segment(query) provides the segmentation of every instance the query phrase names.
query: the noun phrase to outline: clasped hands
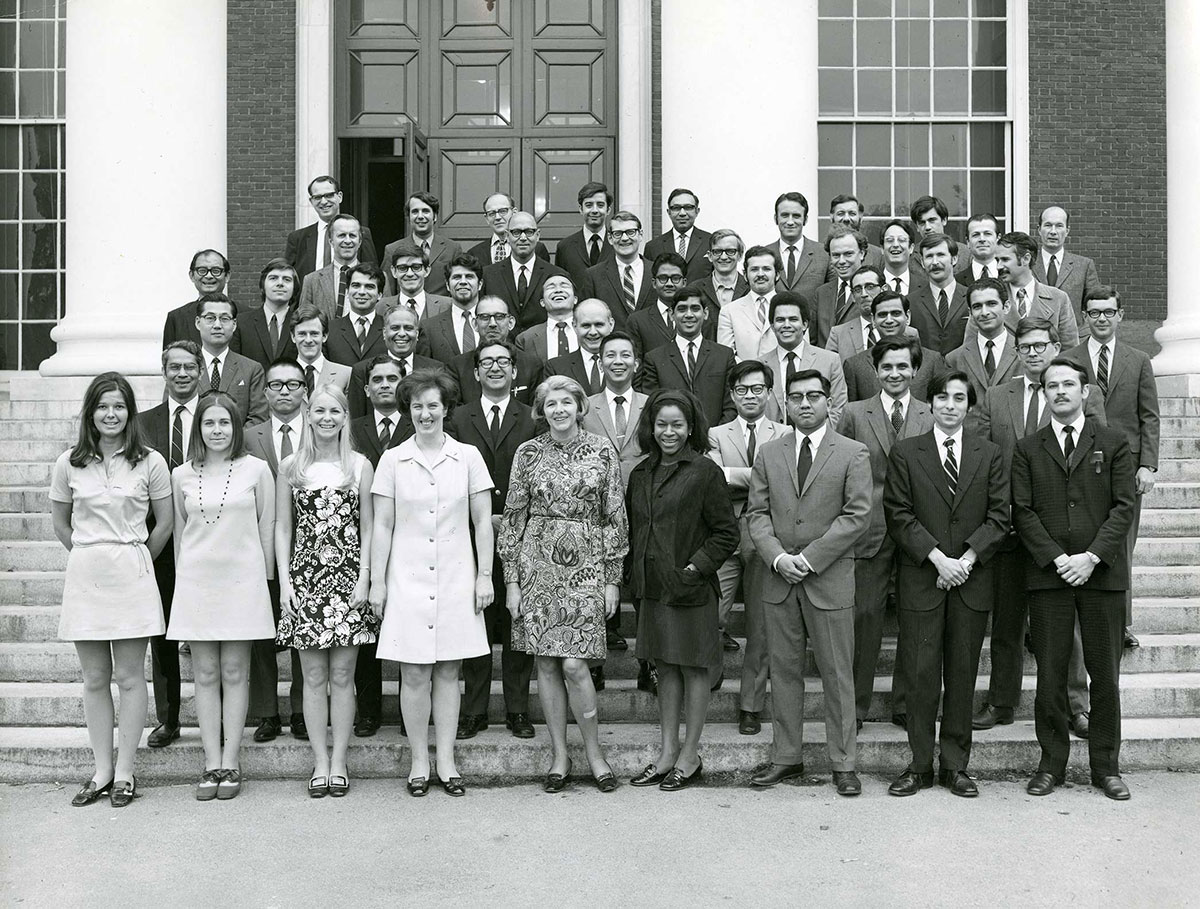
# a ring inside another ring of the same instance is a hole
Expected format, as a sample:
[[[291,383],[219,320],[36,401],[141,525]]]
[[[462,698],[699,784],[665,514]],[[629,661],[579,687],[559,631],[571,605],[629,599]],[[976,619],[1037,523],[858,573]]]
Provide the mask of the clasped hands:
[[[803,582],[811,572],[811,568],[803,557],[798,554],[783,554],[778,559],[776,565],[777,572],[790,584],[797,584]]]
[[[1090,578],[1095,568],[1095,564],[1086,552],[1073,555],[1068,555],[1064,553],[1055,559],[1054,563],[1059,576],[1071,586],[1078,587],[1086,583]]]
[[[520,584],[516,582],[508,582],[506,586],[506,605],[513,619],[517,619],[521,614],[522,597]],[[620,603],[620,586],[613,584],[604,584],[605,613],[607,618],[611,618],[617,613]]]
[[[960,558],[950,558],[936,548],[929,554],[929,560],[938,571],[937,588],[943,590],[948,590],[966,582],[974,565],[974,560],[966,555]]]

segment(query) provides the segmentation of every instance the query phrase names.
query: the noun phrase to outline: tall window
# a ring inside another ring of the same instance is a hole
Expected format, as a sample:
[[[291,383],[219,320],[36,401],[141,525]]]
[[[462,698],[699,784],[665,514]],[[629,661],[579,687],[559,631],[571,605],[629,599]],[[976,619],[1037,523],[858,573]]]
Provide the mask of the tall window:
[[[908,218],[911,203],[926,193],[941,198],[949,207],[952,234],[962,239],[968,215],[988,210],[998,217],[1003,231],[1011,220],[1012,109],[1008,71],[1011,38],[1006,0],[819,0],[819,200],[812,202],[820,217],[822,236],[829,226],[828,201],[840,193],[853,192],[866,208],[863,225],[873,242],[878,242],[880,225],[892,217]]]
[[[0,0],[0,369],[34,369],[54,351],[49,332],[64,313],[64,132],[65,0]]]

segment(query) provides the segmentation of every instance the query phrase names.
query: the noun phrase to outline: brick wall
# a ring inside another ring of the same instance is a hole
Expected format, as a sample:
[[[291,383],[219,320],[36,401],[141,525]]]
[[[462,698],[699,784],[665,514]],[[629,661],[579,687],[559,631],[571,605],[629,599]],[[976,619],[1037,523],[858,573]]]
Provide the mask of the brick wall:
[[[259,302],[258,275],[266,260],[282,254],[287,233],[294,228],[295,156],[295,0],[228,0],[227,135],[228,254],[233,271],[228,290],[232,298],[242,303]]]
[[[1033,220],[1047,204],[1062,204],[1072,216],[1068,247],[1096,259],[1102,280],[1119,286],[1130,319],[1161,321],[1166,313],[1166,181],[1164,5],[1156,0],[1141,0],[1133,4],[1113,4],[1099,0],[1038,0],[1029,4],[1030,154],[1030,209]]]

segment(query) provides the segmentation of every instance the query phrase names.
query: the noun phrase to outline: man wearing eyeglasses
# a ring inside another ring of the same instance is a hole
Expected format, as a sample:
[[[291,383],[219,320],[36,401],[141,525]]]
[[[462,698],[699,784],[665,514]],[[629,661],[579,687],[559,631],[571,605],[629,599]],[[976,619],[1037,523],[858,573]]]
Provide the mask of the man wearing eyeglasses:
[[[854,272],[850,280],[851,293],[857,304],[858,318],[832,327],[825,345],[826,349],[839,355],[843,363],[855,355],[871,348],[881,337],[874,324],[872,313],[872,302],[885,288],[881,269],[865,264]],[[907,325],[903,331],[906,336],[919,339],[918,331]]]
[[[713,232],[709,239],[709,246],[706,256],[712,267],[709,275],[704,279],[691,283],[702,295],[709,310],[712,327],[717,328],[721,311],[733,302],[748,293],[750,288],[745,278],[740,274],[739,267],[745,248],[742,238],[733,230],[723,228]]]
[[[509,344],[514,321],[504,300],[498,297],[484,296],[479,300],[474,313],[474,321],[480,344]],[[508,367],[516,374],[508,384],[507,393],[526,403],[530,393],[539,380],[541,369],[532,353],[514,348],[515,355]],[[462,402],[474,400],[481,394],[475,355],[476,348],[457,356],[449,365],[450,372],[458,382]]]
[[[423,250],[429,267],[424,284],[425,290],[431,293],[444,295],[447,291],[445,266],[456,257],[464,255],[460,244],[434,232],[440,214],[440,200],[429,192],[416,192],[405,201],[405,211],[409,220],[410,234],[387,245],[384,250],[384,262],[391,262],[399,245],[407,242]],[[396,282],[389,273],[386,291],[387,295],[396,295]]]
[[[201,391],[218,390],[230,394],[243,414],[246,428],[267,420],[268,409],[264,388],[264,370],[259,364],[230,350],[230,341],[236,329],[238,307],[223,294],[210,294],[201,298],[194,322],[200,337],[204,371],[200,381]]]
[[[401,304],[411,309],[417,314],[418,320],[424,322],[451,308],[453,304],[452,297],[425,292],[424,283],[429,270],[428,257],[421,248],[407,242],[402,242],[392,247],[392,258],[388,266],[396,290],[394,294],[381,296],[377,306],[377,311],[381,317],[392,308]],[[385,291],[387,285],[385,277]]]
[[[1121,297],[1117,289],[1104,285],[1098,285],[1084,293],[1083,315],[1090,330],[1090,339],[1065,353],[1066,357],[1079,363],[1087,371],[1089,383],[1099,389],[1108,426],[1122,432],[1129,443],[1135,466],[1136,500],[1128,541],[1130,564],[1139,529],[1143,497],[1153,489],[1158,468],[1159,431],[1160,427],[1157,387],[1150,359],[1146,353],[1125,343],[1117,343],[1118,328],[1124,316]],[[1132,591],[1127,591],[1123,644],[1126,649],[1140,646],[1132,631]]]
[[[481,263],[494,264],[502,261],[512,255],[507,235],[507,224],[511,214],[516,210],[515,199],[503,193],[494,193],[485,199],[483,209],[484,217],[492,232],[492,237],[481,241],[467,250],[467,254],[474,256]],[[535,256],[547,262],[551,261],[549,251],[543,242],[538,241],[535,247]]]
[[[838,225],[832,228],[825,241],[825,249],[830,261],[830,268],[836,276],[819,287],[815,299],[816,307],[815,318],[810,328],[812,342],[819,347],[825,347],[831,331],[834,326],[853,321],[859,310],[851,290],[851,277],[860,268],[869,244],[865,235],[851,228]]]
[[[577,297],[569,276],[551,275],[545,281],[543,287],[542,307],[545,311],[545,320],[521,332],[516,338],[514,344],[519,353],[530,356],[540,369],[550,358],[568,355],[579,348],[579,340],[574,324],[573,313]],[[528,384],[530,376],[521,376],[522,381]]]
[[[230,265],[225,256],[216,250],[208,249],[196,252],[189,266],[188,275],[197,292],[196,299],[169,311],[164,321],[163,340],[164,349],[175,341],[188,340],[200,346],[201,340],[196,324],[197,306],[201,297],[210,294],[224,294],[230,272]],[[241,339],[235,331],[229,343],[230,349],[240,353]]]
[[[567,275],[566,271],[539,258],[534,254],[541,234],[536,219],[529,212],[517,211],[510,216],[506,232],[512,253],[508,259],[485,267],[482,272],[484,293],[499,297],[506,302],[517,323],[517,330],[522,331],[535,325],[545,317],[541,305],[545,279],[551,275]],[[572,281],[577,287],[579,282],[572,276]]]
[[[668,196],[667,211],[673,228],[646,243],[645,257],[652,261],[664,252],[673,251],[681,255],[687,263],[686,278],[688,284],[700,282],[712,272],[713,266],[707,255],[710,246],[711,234],[695,226],[695,222],[700,210],[700,203],[697,195],[688,188],[674,188]]]
[[[580,298],[596,298],[604,301],[613,315],[617,330],[624,330],[631,316],[637,311],[652,305],[656,297],[650,273],[650,260],[640,255],[642,225],[636,215],[626,211],[618,211],[609,224],[608,236],[615,251],[615,257],[601,261],[587,270],[585,283],[580,290]]]
[[[643,364],[647,355],[659,347],[670,343],[676,337],[673,310],[675,296],[685,285],[686,262],[676,252],[666,252],[655,259],[650,267],[652,288],[657,299],[654,303],[639,310],[628,317],[625,330],[633,337],[643,355]]]
[[[332,237],[330,230],[332,220],[340,213],[343,196],[337,180],[326,174],[312,180],[308,187],[309,203],[317,214],[318,222],[293,231],[288,235],[283,257],[297,270],[301,279],[313,272],[330,265],[334,260]],[[370,230],[364,226],[362,230],[362,239],[360,256],[363,261],[379,261]]]

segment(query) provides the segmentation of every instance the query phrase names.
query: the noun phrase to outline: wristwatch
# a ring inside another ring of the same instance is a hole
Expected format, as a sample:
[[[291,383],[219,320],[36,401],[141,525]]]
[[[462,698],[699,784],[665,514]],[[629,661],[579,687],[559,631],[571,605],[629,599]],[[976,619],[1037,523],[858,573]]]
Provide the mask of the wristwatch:
[[[1092,561],[1093,565],[1097,565],[1100,564],[1101,560],[1097,555],[1090,551],[1088,551],[1084,554]]]

